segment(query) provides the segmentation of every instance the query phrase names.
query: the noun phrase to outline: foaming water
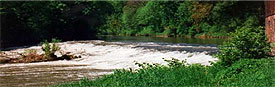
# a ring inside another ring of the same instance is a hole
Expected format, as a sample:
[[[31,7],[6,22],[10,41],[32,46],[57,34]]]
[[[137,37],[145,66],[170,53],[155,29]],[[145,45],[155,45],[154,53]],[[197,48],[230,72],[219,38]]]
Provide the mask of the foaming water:
[[[112,70],[116,69],[131,68],[136,69],[140,68],[134,63],[136,62],[143,63],[141,62],[153,63],[166,64],[163,58],[167,59],[176,58],[180,60],[186,60],[188,64],[199,63],[205,65],[210,65],[209,61],[217,62],[217,58],[213,58],[210,54],[217,52],[217,47],[210,45],[204,45],[188,44],[180,43],[176,44],[166,43],[144,42],[107,42],[99,40],[92,40],[90,41],[71,41],[59,43],[63,51],[68,52],[75,55],[80,55],[81,58],[73,60],[65,60],[45,62],[31,63],[5,64],[0,64],[0,86],[46,86],[50,84],[55,84],[63,82],[71,81],[75,81],[80,79],[84,77],[87,77],[92,79],[99,76],[104,74],[108,74],[112,73]],[[23,49],[15,49],[7,52],[22,52]],[[35,48],[39,50],[39,46],[29,48]],[[10,80],[14,80],[10,82]]]

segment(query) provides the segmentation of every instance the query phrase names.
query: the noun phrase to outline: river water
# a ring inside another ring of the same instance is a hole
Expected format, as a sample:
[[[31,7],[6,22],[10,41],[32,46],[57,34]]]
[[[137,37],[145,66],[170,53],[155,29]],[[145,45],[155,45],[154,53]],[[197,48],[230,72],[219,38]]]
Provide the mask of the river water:
[[[152,42],[169,43],[187,43],[192,44],[209,45],[220,45],[228,39],[211,38],[191,38],[175,37],[154,37],[138,36],[139,37],[133,36],[99,36],[99,39],[107,41],[116,42]]]
[[[114,69],[130,68],[136,69],[140,68],[135,64],[136,62],[143,63],[141,62],[165,64],[167,63],[163,61],[163,58],[167,59],[176,58],[180,60],[186,60],[190,64],[199,63],[205,65],[210,65],[209,61],[217,62],[217,58],[214,58],[210,55],[219,51],[215,46],[226,40],[218,39],[195,39],[165,38],[141,37],[113,37],[101,37],[102,40],[71,41],[63,42],[59,43],[62,51],[81,56],[81,58],[72,60],[65,60],[45,62],[31,63],[4,64],[0,64],[0,87],[6,87],[29,86],[47,86],[67,82],[76,81],[85,78],[94,79],[107,74],[111,74]],[[21,53],[28,49],[35,49],[41,52],[41,46],[33,46],[25,48],[19,48],[4,52],[9,53],[16,52]]]

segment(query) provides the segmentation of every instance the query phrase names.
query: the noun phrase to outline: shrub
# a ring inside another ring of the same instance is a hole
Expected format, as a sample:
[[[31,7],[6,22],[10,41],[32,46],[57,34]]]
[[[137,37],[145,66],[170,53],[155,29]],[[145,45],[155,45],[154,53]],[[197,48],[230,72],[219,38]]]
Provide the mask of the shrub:
[[[138,34],[148,36],[154,34],[153,28],[155,27],[152,26],[146,26],[148,27],[144,27],[143,30],[138,33]]]
[[[232,64],[232,66],[226,68],[220,63],[216,63],[211,66],[203,66],[198,64],[186,65],[184,61],[180,61],[176,59],[168,60],[164,60],[168,62],[168,66],[158,65],[160,64],[136,63],[143,68],[138,70],[126,70],[126,69],[114,71],[114,74],[107,75],[102,77],[95,80],[84,79],[78,82],[68,83],[66,84],[56,85],[64,87],[68,86],[72,87],[89,86],[108,86],[112,87],[131,86],[129,87],[136,86],[140,87],[161,86],[171,86],[175,87],[184,86],[189,86],[224,87],[230,87],[234,86],[249,87],[247,86],[256,87],[273,87],[274,77],[274,62],[274,58],[270,58],[266,59],[241,59]]]
[[[96,79],[97,80],[90,80],[84,79],[79,82],[77,82],[69,84],[64,84],[58,86],[71,86],[75,87],[84,86],[94,86],[121,87],[125,87],[123,86],[130,87],[137,87],[135,86],[141,87],[162,86],[167,87],[174,86],[178,87],[179,86],[211,86],[211,84],[209,84],[211,80],[207,80],[208,76],[207,75],[207,68],[204,66],[199,65],[195,64],[196,65],[185,66],[183,61],[180,61],[176,59],[172,59],[174,60],[165,60],[169,62],[168,66],[165,66],[157,64],[150,64],[146,63],[140,64],[141,63],[137,63],[144,68],[137,70],[131,70],[133,69],[128,70],[124,69],[122,70],[118,70],[114,71],[114,74],[104,76],[104,77]]]
[[[55,52],[61,49],[60,48],[57,44],[57,43],[61,41],[59,40],[58,40],[54,38],[52,40],[52,44],[50,44],[46,39],[43,43],[42,41],[42,50],[45,52],[46,56],[50,56],[54,55]]]
[[[241,86],[246,87],[250,86],[255,87],[272,87],[270,86],[275,84],[272,84],[272,80],[274,81],[275,79],[273,79],[275,75],[274,70],[274,59],[270,58],[268,59],[241,59],[232,64],[230,67],[219,70],[220,71],[216,73],[215,81],[214,82],[220,85],[228,87],[237,86]],[[212,66],[211,68],[213,68]]]
[[[251,58],[256,59],[263,58],[267,57],[269,52],[270,52],[270,46],[267,40],[264,30],[264,28],[262,27],[253,28],[248,26],[244,26],[236,30],[236,32],[232,33],[231,32],[231,37],[232,37],[230,41],[219,47],[220,51],[216,56],[226,65],[230,65],[236,61],[242,58]]]

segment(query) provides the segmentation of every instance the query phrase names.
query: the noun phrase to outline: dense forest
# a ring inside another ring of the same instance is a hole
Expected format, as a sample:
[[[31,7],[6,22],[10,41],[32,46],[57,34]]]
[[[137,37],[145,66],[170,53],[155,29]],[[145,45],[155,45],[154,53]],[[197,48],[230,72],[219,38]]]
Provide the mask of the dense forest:
[[[1,18],[1,47],[7,47],[17,45],[24,45],[39,42],[43,40],[48,40],[52,38],[57,38],[64,41],[69,40],[95,39],[97,35],[126,35],[137,36],[141,35],[148,36],[162,36],[185,37],[226,37],[228,32],[232,32],[245,26],[256,27],[264,25],[264,2],[242,2],[230,1],[224,2],[210,1],[206,2],[192,1],[86,1],[88,2],[80,1],[66,1],[30,2],[21,1],[19,2],[1,2],[0,12]]]

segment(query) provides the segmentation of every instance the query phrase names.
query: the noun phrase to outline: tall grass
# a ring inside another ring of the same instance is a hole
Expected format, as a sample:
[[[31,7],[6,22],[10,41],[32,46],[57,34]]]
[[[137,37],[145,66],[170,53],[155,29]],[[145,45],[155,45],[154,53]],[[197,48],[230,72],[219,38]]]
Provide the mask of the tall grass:
[[[178,87],[181,86],[192,86],[199,87],[203,86],[212,87],[218,87],[223,86],[227,87],[230,86],[261,87],[270,87],[275,86],[274,81],[275,83],[274,60],[275,58],[270,58],[266,59],[242,59],[238,61],[229,67],[223,67],[220,63],[216,63],[212,66],[203,66],[198,64],[188,65],[187,66],[178,62],[169,62],[170,66],[156,65],[147,65],[141,69],[137,70],[116,70],[113,74],[104,76],[95,80],[83,79],[81,81],[56,85],[62,87],[66,86],[73,87],[78,87],[97,86],[120,87],[131,87],[135,86],[139,87],[158,86],[163,86],[167,87],[174,86]]]

